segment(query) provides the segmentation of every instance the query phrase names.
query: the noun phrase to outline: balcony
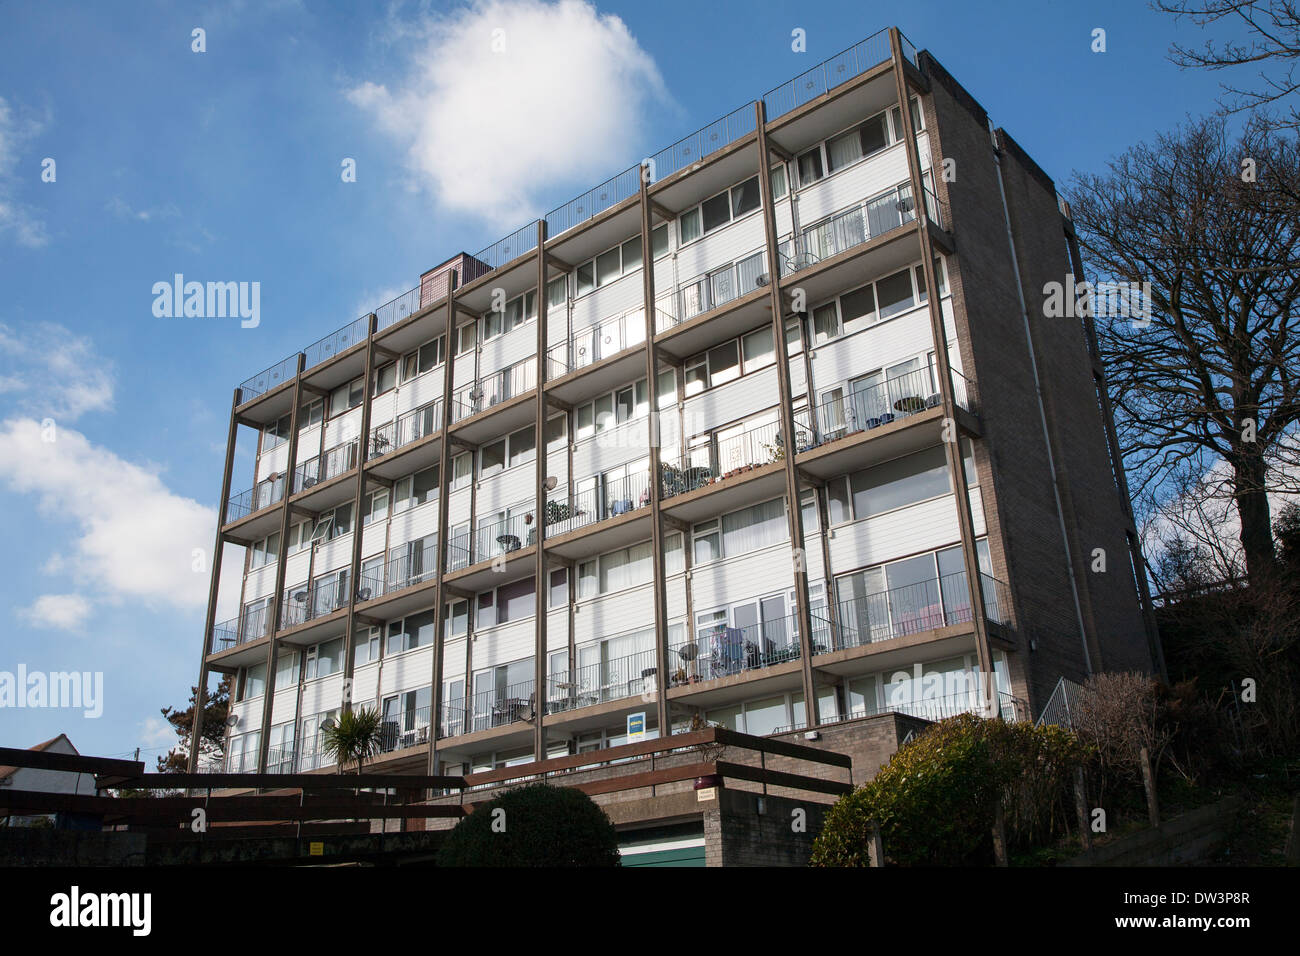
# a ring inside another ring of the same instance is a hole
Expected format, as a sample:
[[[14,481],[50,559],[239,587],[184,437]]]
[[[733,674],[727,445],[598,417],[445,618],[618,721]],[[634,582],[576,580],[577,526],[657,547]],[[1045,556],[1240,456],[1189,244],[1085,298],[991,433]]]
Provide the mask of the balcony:
[[[271,609],[268,605],[256,608],[246,608],[237,617],[227,621],[215,624],[210,635],[209,654],[222,653],[238,646],[262,639],[270,634]]]
[[[546,538],[548,551],[569,560],[616,549],[649,537],[651,532],[645,521],[636,521],[629,516],[638,515],[648,521],[650,503],[650,471],[646,470],[609,480],[596,475],[578,483],[579,490],[563,489],[552,493],[547,504]],[[603,530],[573,537],[574,533],[613,519],[623,519]]]
[[[385,714],[381,722],[380,745],[380,753],[388,753],[413,747],[426,746],[429,741],[432,710],[430,706],[405,710],[395,714]]]
[[[817,223],[804,227],[801,236],[788,239],[778,246],[781,274],[785,277],[825,261],[895,230],[915,220],[915,206],[909,184],[902,184],[861,202],[857,202]]]
[[[360,574],[357,597],[358,603],[369,602],[433,580],[436,575],[437,546],[436,535],[429,535],[426,539],[396,548],[390,554],[385,567]]]
[[[404,413],[392,421],[372,428],[367,451],[367,461],[385,456],[438,431],[442,425],[442,403],[439,398],[413,410]]]
[[[439,731],[439,737],[453,737],[463,734],[510,726],[517,723],[532,721],[534,717],[535,681],[530,679],[513,684],[504,684],[466,697],[444,702]]]
[[[687,637],[669,647],[669,688],[675,688],[721,679],[797,661],[801,658],[797,615],[791,615],[739,628],[722,625],[699,630],[693,638]],[[814,653],[820,653],[828,647],[829,629],[814,622]]]
[[[225,519],[227,524],[231,524],[263,509],[270,507],[283,499],[285,482],[283,474],[276,474],[260,482],[252,488],[232,496],[228,499]]]
[[[771,320],[770,294],[765,288],[769,281],[765,247],[760,247],[687,280],[657,299],[656,340],[680,358],[699,352]]]
[[[786,489],[784,468],[776,467],[785,457],[780,421],[772,421],[737,432],[734,427],[712,434],[707,442],[691,449],[679,459],[662,462],[661,495],[665,511],[682,520],[693,521],[782,495]],[[805,447],[800,430],[800,452]]]
[[[561,343],[548,349],[548,379],[554,379],[610,358],[627,349],[642,345],[645,340],[645,324],[644,309],[639,307],[602,320],[599,324],[575,331],[568,342]]]
[[[838,626],[832,630],[831,651],[837,651],[866,646],[956,625],[972,623],[973,617],[965,570],[936,578],[836,603]],[[981,584],[987,620],[1004,625],[1009,622],[1009,606],[1005,584],[992,577],[981,573]]]
[[[537,357],[533,355],[453,391],[451,412],[453,425],[467,422],[494,408],[511,409],[512,413],[491,421],[471,423],[459,429],[462,438],[474,443],[498,437],[503,431],[522,426],[527,421],[532,419],[532,409],[515,401],[537,386]]]
[[[281,628],[286,629],[299,626],[324,617],[348,607],[350,599],[347,588],[347,573],[340,582],[340,574],[331,574],[326,578],[309,584],[303,583],[286,589],[283,596],[283,611],[281,617]]]
[[[359,441],[354,439],[338,445],[296,466],[293,483],[293,494],[304,492],[354,470],[357,464]]]
[[[655,649],[651,648],[637,653],[554,673],[548,679],[546,706],[548,714],[560,713],[637,696],[654,691],[657,668]],[[578,652],[581,659],[583,649],[579,647]]]

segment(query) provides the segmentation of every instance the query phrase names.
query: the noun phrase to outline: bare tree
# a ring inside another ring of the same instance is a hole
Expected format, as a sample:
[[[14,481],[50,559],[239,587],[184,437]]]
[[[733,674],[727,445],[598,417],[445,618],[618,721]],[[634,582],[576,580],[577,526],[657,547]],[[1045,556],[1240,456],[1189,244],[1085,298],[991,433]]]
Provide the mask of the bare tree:
[[[1294,204],[1282,197],[1300,182],[1300,160],[1296,139],[1251,122],[1235,142],[1229,142],[1224,118],[1202,119],[1133,148],[1111,162],[1105,175],[1077,175],[1068,193],[1087,268],[1100,282],[1148,283],[1149,318],[1098,316],[1099,342],[1107,368],[1121,449],[1136,497],[1149,508],[1157,508],[1194,482],[1225,468],[1247,575],[1253,583],[1273,570],[1275,559],[1268,494],[1293,489],[1300,449],[1296,433],[1300,415],[1300,231]]]
[[[1295,74],[1300,59],[1300,6],[1293,0],[1155,0],[1152,5],[1155,9],[1189,21],[1199,27],[1220,26],[1244,30],[1245,41],[1208,39],[1200,49],[1174,43],[1170,58],[1180,66],[1218,71],[1254,67],[1259,85],[1249,88],[1227,83],[1222,84],[1226,98],[1222,105],[1229,112],[1249,111],[1258,113],[1270,123],[1300,129],[1300,81]],[[1282,111],[1274,117],[1274,108]]]

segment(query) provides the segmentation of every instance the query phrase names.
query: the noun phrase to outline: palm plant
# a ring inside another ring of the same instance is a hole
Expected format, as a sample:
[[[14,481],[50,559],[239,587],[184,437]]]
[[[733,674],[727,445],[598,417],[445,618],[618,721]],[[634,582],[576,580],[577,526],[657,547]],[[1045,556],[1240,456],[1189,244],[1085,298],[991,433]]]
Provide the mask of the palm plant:
[[[358,774],[362,774],[365,760],[374,757],[382,751],[382,723],[379,711],[370,707],[357,710],[346,710],[334,722],[322,729],[322,748],[326,756],[336,761],[340,774],[346,765],[355,761]]]

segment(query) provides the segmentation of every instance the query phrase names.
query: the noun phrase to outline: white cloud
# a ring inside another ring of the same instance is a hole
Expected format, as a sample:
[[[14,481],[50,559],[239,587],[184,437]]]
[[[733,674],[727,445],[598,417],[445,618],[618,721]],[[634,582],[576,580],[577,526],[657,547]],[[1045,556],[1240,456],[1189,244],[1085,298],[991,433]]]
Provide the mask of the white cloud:
[[[149,749],[168,748],[179,745],[179,740],[175,728],[161,717],[151,715],[140,722],[140,730],[141,742],[144,747]]]
[[[70,421],[89,411],[101,411],[111,409],[113,396],[113,373],[108,363],[96,353],[91,341],[55,323],[41,322],[26,326],[20,333],[0,322],[0,393],[14,397],[18,408],[35,415]]]
[[[78,594],[47,594],[39,597],[29,606],[18,610],[18,616],[33,626],[40,628],[64,630],[79,630],[88,618],[92,609],[91,604],[86,598]]]
[[[14,418],[0,424],[0,478],[12,492],[35,496],[42,515],[75,523],[78,533],[56,564],[79,580],[79,591],[95,591],[97,597],[112,603],[131,601],[189,609],[205,606],[209,579],[208,563],[216,519],[213,510],[169,491],[155,471],[126,461],[69,428],[58,428],[53,441],[48,441],[38,420]],[[205,566],[195,569],[195,548],[202,550]]]
[[[639,140],[639,119],[650,102],[668,99],[658,68],[617,16],[599,14],[592,5],[576,0],[548,4],[535,0],[480,0],[471,7],[424,21],[409,75],[393,87],[366,81],[346,91],[349,101],[373,115],[381,127],[408,149],[407,158],[419,184],[429,189],[443,207],[486,218],[505,228],[538,214],[537,199],[556,184],[595,180],[634,163],[629,144]]]
[[[119,197],[115,196],[106,203],[106,209],[119,219],[147,222],[159,219],[172,218],[180,215],[180,211],[173,203],[168,203],[156,208],[135,209]]]
[[[45,121],[19,116],[4,98],[0,96],[0,235],[11,233],[20,245],[35,248],[45,245],[48,241],[45,224],[31,208],[14,198],[14,186],[20,155],[30,141],[44,129]],[[33,159],[30,174],[33,181],[39,182],[40,168]]]

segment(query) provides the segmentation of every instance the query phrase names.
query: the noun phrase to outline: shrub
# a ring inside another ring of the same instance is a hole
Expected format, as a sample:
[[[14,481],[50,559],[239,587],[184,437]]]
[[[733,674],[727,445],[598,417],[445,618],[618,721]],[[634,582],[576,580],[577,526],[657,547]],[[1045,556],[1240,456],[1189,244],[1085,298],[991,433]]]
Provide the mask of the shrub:
[[[452,830],[438,854],[438,865],[453,867],[486,866],[533,866],[596,867],[621,865],[615,829],[602,809],[589,797],[578,790],[537,783],[513,789],[478,807]]]
[[[992,830],[1001,804],[1009,848],[1028,846],[1063,832],[1072,817],[1070,787],[1074,772],[1086,759],[1085,749],[1074,735],[1060,728],[988,720],[965,714],[936,723],[894,754],[873,780],[840,800],[831,810],[813,849],[812,866],[868,866],[867,848],[873,819],[879,825],[886,861],[898,865],[964,865],[984,863],[991,859]]]

